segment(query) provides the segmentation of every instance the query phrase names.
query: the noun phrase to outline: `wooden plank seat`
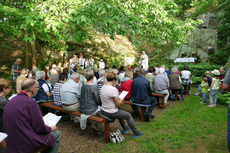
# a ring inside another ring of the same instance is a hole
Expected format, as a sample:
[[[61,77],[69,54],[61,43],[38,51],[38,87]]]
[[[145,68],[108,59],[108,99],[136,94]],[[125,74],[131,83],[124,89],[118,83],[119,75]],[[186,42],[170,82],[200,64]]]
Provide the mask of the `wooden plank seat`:
[[[4,139],[0,144],[0,148],[1,146],[0,150],[1,148],[5,150],[6,148],[6,140]]]
[[[47,149],[47,146],[45,146],[41,148],[34,152],[35,153],[39,153],[44,150]]]
[[[162,98],[162,104],[160,106],[163,110],[165,108],[165,104],[164,101],[165,95],[163,94],[156,93],[152,93],[152,95],[157,97]]]
[[[105,142],[109,142],[109,123],[107,119],[105,118],[100,117],[96,115],[95,115],[88,117],[88,121],[89,120],[100,123],[104,123],[105,127]],[[59,106],[55,106],[53,102],[42,102],[44,103],[39,103],[40,106],[46,107],[54,110],[58,110],[58,111],[66,113],[72,115],[80,117],[81,116],[81,112],[79,111],[70,112],[66,111],[61,107]]]
[[[6,140],[4,139],[0,144],[0,150],[1,148],[5,150],[6,150]],[[39,153],[48,147],[45,146],[43,147],[42,147],[33,153]]]
[[[141,116],[141,121],[145,122],[144,121],[144,115],[145,107],[149,107],[151,105],[145,105],[141,104],[133,103],[130,101],[124,101],[124,105],[125,104],[135,105],[141,107],[141,114],[140,112]]]

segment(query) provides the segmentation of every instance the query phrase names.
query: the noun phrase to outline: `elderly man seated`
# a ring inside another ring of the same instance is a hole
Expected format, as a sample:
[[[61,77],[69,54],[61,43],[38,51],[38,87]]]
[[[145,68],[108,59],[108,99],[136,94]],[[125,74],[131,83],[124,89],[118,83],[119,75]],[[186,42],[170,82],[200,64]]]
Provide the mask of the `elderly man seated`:
[[[71,75],[71,79],[70,79],[62,85],[61,92],[61,96],[62,106],[64,110],[69,111],[76,111],[80,109],[80,102],[81,88],[78,82],[79,82],[80,78],[80,74],[76,72]]]
[[[167,76],[167,74],[165,74],[165,70],[164,67],[160,67],[157,74],[154,79],[154,85],[155,93],[164,94],[165,96],[164,100],[164,104],[166,104],[169,96],[169,90],[168,92],[169,84],[169,80]]]
[[[42,147],[44,146],[48,147],[42,153],[57,153],[61,136],[60,131],[58,131],[56,126],[48,126],[44,123],[41,112],[39,106],[32,98],[38,93],[39,85],[37,81],[33,79],[27,79],[22,82],[21,89],[23,90],[15,97],[8,102],[4,108],[3,117],[3,126],[4,132],[8,134],[6,145],[6,153],[34,153]]]
[[[39,84],[39,88],[38,92],[35,97],[34,97],[37,102],[44,102],[48,101],[53,100],[53,93],[51,92],[51,88],[47,83],[45,79],[45,72],[43,71],[37,71],[35,75],[36,75],[36,80],[37,80]]]
[[[151,106],[147,109],[149,110],[145,112],[146,116],[145,115],[146,120],[149,120],[148,117],[150,118],[154,118],[153,114],[152,116],[152,111],[154,107],[156,100],[156,98],[152,96],[152,91],[150,86],[150,82],[145,78],[144,77],[146,73],[147,72],[143,69],[142,68],[139,72],[138,70],[138,77],[135,78],[133,82],[132,91],[132,97],[131,99],[133,103],[144,105],[149,105]],[[131,107],[134,109],[134,113],[136,111],[135,108],[136,107]]]

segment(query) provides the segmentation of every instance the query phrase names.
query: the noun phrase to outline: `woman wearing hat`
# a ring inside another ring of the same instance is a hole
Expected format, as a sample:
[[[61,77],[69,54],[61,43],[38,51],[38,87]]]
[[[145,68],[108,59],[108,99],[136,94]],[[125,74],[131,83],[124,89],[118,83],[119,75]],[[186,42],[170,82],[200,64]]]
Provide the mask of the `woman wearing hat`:
[[[216,107],[217,95],[217,93],[220,87],[220,82],[219,77],[220,73],[218,69],[217,71],[216,69],[211,72],[214,76],[212,80],[211,86],[210,89],[210,105],[207,106],[209,107]]]

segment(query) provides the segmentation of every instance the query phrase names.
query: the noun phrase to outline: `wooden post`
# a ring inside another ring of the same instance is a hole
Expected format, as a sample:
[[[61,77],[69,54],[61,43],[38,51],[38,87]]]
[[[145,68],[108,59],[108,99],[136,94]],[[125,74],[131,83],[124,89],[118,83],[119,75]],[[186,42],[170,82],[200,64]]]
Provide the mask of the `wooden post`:
[[[141,107],[141,121],[144,122],[144,114],[145,108],[143,107]]]
[[[165,107],[164,98],[165,100],[165,94],[162,98],[162,109],[166,108]]]
[[[107,121],[105,121],[105,139],[106,143],[110,142],[109,137],[109,122]]]

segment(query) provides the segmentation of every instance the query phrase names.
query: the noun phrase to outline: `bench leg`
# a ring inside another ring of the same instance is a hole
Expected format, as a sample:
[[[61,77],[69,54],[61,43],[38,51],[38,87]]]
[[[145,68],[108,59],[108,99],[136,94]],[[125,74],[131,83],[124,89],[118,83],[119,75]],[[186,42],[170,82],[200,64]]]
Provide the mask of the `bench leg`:
[[[178,101],[178,91],[174,92],[176,93],[176,99],[174,100]]]
[[[164,109],[165,105],[164,101],[165,97],[164,95],[162,98],[162,109]]]
[[[108,142],[106,143],[110,142],[109,137],[109,122],[107,120],[105,123],[105,142]]]
[[[141,121],[144,122],[144,114],[145,108],[143,107],[141,107]]]
[[[185,85],[185,95],[189,94],[188,93],[188,87],[189,86]]]

